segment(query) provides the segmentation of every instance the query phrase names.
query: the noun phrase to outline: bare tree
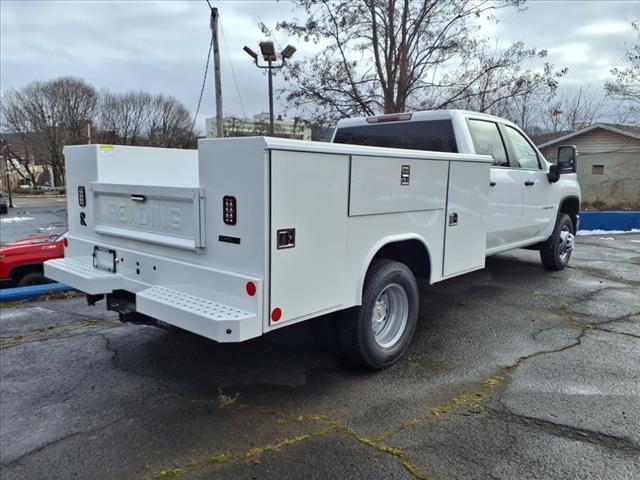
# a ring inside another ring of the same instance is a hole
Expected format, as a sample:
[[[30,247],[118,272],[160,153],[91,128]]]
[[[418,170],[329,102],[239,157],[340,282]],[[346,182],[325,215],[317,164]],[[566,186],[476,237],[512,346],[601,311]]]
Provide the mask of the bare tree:
[[[592,86],[582,87],[575,91],[571,91],[566,89],[547,99],[540,106],[538,123],[542,125],[545,131],[554,134],[560,132],[570,132],[590,125],[595,122],[605,103],[605,99],[601,90]]]
[[[495,56],[486,54],[486,40],[479,37],[479,18],[491,17],[495,11],[508,7],[520,7],[524,0],[297,0],[297,4],[307,13],[304,21],[282,21],[275,28],[322,47],[318,53],[291,64],[287,73],[295,85],[286,91],[288,101],[318,119],[396,112],[415,109],[442,108],[465,104],[497,106],[506,94],[530,90],[532,85],[547,82],[548,74],[524,74],[529,84],[521,80],[523,73],[517,66],[526,59],[538,58],[541,52],[525,49],[520,43]],[[515,74],[515,78],[505,79],[506,74]],[[486,91],[478,87],[484,83],[488,85]]]
[[[83,128],[92,118],[97,102],[98,96],[94,88],[82,80],[72,77],[62,77],[46,82],[34,82],[18,90],[9,90],[2,97],[2,121],[4,129],[19,136],[25,152],[42,159],[51,167],[56,184],[60,185],[64,183],[63,146],[85,142]]]
[[[98,124],[104,142],[128,145],[136,145],[145,141],[142,137],[148,121],[153,100],[152,94],[142,91],[132,91],[124,93],[113,93],[106,91],[101,93],[98,120]]]
[[[164,147],[169,148],[195,148],[197,138],[191,128],[192,124],[192,119],[191,115],[184,105],[175,98],[171,96],[158,95],[153,98],[150,107],[146,135],[150,146]]]
[[[463,83],[457,90],[457,94],[447,99],[447,103],[437,107],[453,106],[509,118],[526,130],[534,126],[537,120],[536,105],[542,104],[542,99],[552,97],[558,87],[558,80],[567,73],[567,69],[555,70],[549,63],[545,63],[541,69],[524,68],[532,60],[543,60],[547,55],[547,50],[527,49],[521,41],[506,49],[496,48],[491,52],[477,52],[472,58],[468,58],[465,62],[470,67],[463,77]],[[456,91],[455,86],[450,92]]]
[[[605,82],[605,88],[609,95],[620,102],[621,112],[621,121],[628,121],[632,123],[640,124],[640,20],[637,20],[631,24],[637,33],[636,43],[628,47],[625,52],[625,59],[628,64],[626,68],[615,68],[610,71],[615,79]]]

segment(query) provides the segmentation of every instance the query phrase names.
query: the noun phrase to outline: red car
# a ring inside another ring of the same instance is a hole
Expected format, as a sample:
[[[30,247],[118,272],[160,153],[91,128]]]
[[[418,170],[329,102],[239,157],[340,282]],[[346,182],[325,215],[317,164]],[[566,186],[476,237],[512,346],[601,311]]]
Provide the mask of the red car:
[[[44,283],[50,282],[43,274],[43,261],[64,257],[64,235],[46,235],[23,238],[0,247],[0,287],[19,287]]]

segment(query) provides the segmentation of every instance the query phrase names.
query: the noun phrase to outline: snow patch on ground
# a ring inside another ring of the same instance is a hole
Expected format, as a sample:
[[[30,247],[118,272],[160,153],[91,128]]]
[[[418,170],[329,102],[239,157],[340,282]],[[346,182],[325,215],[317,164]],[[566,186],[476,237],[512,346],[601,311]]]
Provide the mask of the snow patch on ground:
[[[6,218],[0,219],[0,223],[14,223],[28,221],[34,220],[34,218],[32,217],[8,217],[10,218]]]
[[[603,230],[598,229],[594,230],[579,230],[577,233],[578,236],[600,235],[607,234],[615,234],[636,233],[640,233],[640,229],[633,229],[625,231],[619,230]]]

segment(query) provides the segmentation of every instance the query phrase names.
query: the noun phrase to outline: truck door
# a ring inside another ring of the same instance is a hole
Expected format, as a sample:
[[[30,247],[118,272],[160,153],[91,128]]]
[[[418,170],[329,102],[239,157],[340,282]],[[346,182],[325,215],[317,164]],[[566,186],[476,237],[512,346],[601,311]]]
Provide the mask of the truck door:
[[[513,156],[519,168],[524,189],[523,200],[523,215],[522,226],[519,234],[520,240],[527,240],[540,238],[548,234],[549,225],[553,223],[556,213],[554,192],[545,172],[541,167],[542,163],[537,152],[524,135],[513,127],[505,125],[504,130]]]
[[[476,154],[492,155],[494,163],[490,170],[489,204],[486,247],[489,254],[492,249],[500,249],[518,241],[522,221],[524,188],[521,171],[510,167],[505,143],[496,123],[491,121],[472,119],[468,119],[468,124],[474,145]]]

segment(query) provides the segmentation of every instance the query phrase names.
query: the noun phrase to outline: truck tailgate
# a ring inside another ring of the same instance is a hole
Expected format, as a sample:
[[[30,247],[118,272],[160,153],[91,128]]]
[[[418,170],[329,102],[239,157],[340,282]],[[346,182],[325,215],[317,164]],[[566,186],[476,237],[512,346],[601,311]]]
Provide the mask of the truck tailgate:
[[[116,184],[93,182],[89,185],[93,198],[90,203],[93,209],[94,229],[96,233],[191,250],[205,247],[204,224],[204,189],[198,188]]]

